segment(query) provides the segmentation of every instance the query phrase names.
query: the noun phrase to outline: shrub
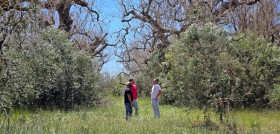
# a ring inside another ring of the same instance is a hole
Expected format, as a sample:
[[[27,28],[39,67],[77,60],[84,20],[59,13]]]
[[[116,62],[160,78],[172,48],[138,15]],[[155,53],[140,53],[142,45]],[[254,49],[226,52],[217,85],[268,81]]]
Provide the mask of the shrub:
[[[45,108],[51,107],[58,108],[62,108],[67,110],[72,108],[76,105],[94,105],[101,97],[102,90],[95,88],[98,78],[98,69],[93,66],[94,63],[90,56],[86,52],[80,51],[72,51],[72,44],[68,39],[66,34],[62,31],[51,29],[47,29],[34,35],[19,46],[19,42],[16,40],[11,40],[6,46],[8,47],[3,48],[3,57],[4,66],[1,75],[1,83],[3,89],[11,94],[10,99],[12,102],[13,106],[17,107],[26,106],[30,108],[34,108],[38,107]]]
[[[232,107],[262,107],[267,106],[269,99],[269,93],[274,89],[273,85],[276,84],[279,78],[280,68],[280,53],[279,49],[271,45],[268,40],[257,36],[249,32],[245,34],[241,34],[233,37],[237,39],[232,39],[228,32],[209,23],[203,26],[192,25],[189,29],[178,42],[168,48],[165,57],[167,59],[163,63],[170,69],[166,75],[162,75],[164,92],[163,97],[165,102],[167,102],[179,105],[187,105],[203,107],[206,106],[214,106],[219,113],[221,121],[223,114]]]

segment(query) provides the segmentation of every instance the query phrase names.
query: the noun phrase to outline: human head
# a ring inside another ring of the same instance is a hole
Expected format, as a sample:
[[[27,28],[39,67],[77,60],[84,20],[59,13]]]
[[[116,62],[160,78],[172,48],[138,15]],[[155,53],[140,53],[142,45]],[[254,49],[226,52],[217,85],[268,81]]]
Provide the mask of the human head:
[[[158,79],[154,79],[153,82],[153,84],[158,84],[159,79],[158,81]]]
[[[128,88],[132,87],[132,84],[129,82],[127,82],[126,85]]]
[[[129,81],[133,86],[134,84],[134,79],[129,79]]]

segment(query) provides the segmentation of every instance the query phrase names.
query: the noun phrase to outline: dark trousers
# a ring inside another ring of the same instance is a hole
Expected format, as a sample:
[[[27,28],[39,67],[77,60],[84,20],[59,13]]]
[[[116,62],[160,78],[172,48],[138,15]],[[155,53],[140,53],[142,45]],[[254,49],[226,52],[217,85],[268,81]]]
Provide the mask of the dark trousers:
[[[131,103],[124,103],[126,108],[126,117],[128,117],[132,115],[132,108]]]

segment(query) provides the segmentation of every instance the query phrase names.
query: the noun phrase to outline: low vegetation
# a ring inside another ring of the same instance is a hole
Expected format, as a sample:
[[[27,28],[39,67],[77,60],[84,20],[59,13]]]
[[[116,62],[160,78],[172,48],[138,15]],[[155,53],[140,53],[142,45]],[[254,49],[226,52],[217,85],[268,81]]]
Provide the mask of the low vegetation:
[[[97,108],[83,109],[66,112],[58,110],[51,111],[47,110],[40,110],[35,112],[20,110],[16,110],[12,111],[9,117],[1,115],[0,128],[0,133],[61,133],[59,134],[68,133],[145,133],[221,133],[280,133],[280,115],[279,111],[273,110],[263,110],[259,111],[247,110],[237,110],[230,112],[228,118],[224,123],[220,123],[217,115],[213,112],[211,110],[205,114],[205,112],[201,110],[181,107],[176,107],[169,105],[160,105],[161,115],[161,119],[153,119],[153,111],[150,102],[148,98],[139,98],[140,116],[134,116],[127,121],[126,122],[124,114],[125,110],[122,97],[114,97],[107,100],[107,104],[104,104]]]

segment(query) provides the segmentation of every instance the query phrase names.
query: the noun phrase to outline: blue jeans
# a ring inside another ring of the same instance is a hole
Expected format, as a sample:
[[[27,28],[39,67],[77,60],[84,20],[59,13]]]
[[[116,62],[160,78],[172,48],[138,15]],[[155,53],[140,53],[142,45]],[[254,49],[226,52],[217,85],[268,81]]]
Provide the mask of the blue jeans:
[[[131,103],[124,103],[126,108],[126,118],[127,118],[132,115],[132,108]]]
[[[138,115],[138,105],[137,100],[133,100],[133,104],[135,109],[135,114]]]
[[[152,98],[152,103],[151,101],[154,113],[154,118],[160,118],[159,104],[159,97],[157,101],[155,98]]]

